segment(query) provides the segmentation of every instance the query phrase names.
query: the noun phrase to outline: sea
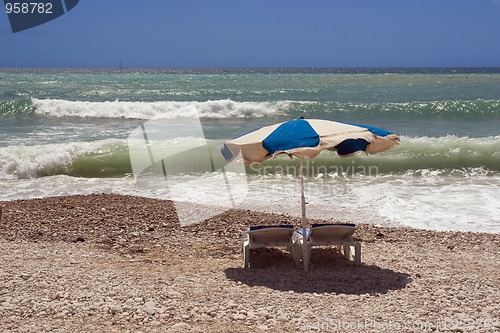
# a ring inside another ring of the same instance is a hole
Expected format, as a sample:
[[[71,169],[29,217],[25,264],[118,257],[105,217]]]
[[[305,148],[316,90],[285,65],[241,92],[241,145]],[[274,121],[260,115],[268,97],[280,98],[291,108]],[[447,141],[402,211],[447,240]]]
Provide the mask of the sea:
[[[0,201],[80,194],[111,193],[177,200],[181,202],[208,205],[227,200],[205,185],[221,188],[228,184],[227,177],[242,181],[233,190],[232,207],[301,216],[300,192],[301,181],[297,160],[284,156],[244,168],[244,175],[224,172],[225,184],[214,170],[177,170],[176,177],[162,164],[163,174],[148,173],[152,181],[140,181],[139,174],[145,170],[134,168],[139,155],[132,153],[131,142],[143,135],[147,146],[146,129],[153,128],[160,134],[164,125],[166,136],[155,136],[167,154],[178,143],[213,147],[210,154],[218,155],[225,142],[261,127],[302,117],[306,119],[325,119],[374,126],[393,132],[401,138],[397,147],[375,155],[359,154],[341,159],[335,152],[324,152],[314,159],[304,161],[304,182],[307,217],[388,226],[402,226],[443,231],[500,232],[500,68],[267,68],[121,69],[22,69],[0,68]],[[182,163],[186,166],[203,163],[190,153]],[[176,158],[184,158],[180,149]]]

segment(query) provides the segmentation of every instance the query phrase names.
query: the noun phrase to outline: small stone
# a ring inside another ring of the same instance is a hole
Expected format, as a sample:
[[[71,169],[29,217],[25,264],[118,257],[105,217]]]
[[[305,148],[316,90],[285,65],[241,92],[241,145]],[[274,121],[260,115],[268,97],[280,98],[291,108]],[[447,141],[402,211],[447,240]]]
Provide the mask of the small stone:
[[[259,317],[263,317],[267,319],[269,316],[269,312],[266,310],[262,309],[257,312],[257,313]]]
[[[11,304],[8,302],[4,302],[1,307],[2,309],[7,310],[11,310],[15,308],[15,305]]]
[[[170,298],[182,298],[182,294],[178,292],[174,291],[171,291],[167,293],[167,296]]]
[[[121,307],[118,305],[114,305],[109,307],[109,312],[114,315],[115,314],[121,311]]]
[[[493,313],[495,311],[495,307],[489,306],[488,306],[484,308],[484,311],[488,313]]]
[[[167,332],[174,333],[178,332],[179,333],[189,331],[192,329],[190,325],[186,323],[177,323],[170,327]]]
[[[300,317],[303,318],[311,318],[313,316],[313,312],[309,310],[308,311],[307,309],[302,311]]]
[[[283,316],[279,316],[277,319],[277,321],[282,322],[284,323],[289,321],[287,317]]]
[[[155,306],[156,308],[156,304],[154,302],[150,301],[149,301],[144,304],[145,311],[148,315],[152,316],[153,315],[157,312]]]
[[[271,326],[275,326],[277,325],[277,321],[276,320],[271,318],[271,319],[268,320],[266,324]]]

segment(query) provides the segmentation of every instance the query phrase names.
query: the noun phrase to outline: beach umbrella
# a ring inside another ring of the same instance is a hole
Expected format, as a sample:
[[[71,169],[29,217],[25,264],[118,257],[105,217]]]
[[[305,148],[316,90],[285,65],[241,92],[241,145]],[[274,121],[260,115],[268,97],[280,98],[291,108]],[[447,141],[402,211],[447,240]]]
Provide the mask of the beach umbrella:
[[[221,151],[226,161],[232,161],[238,156],[244,160],[245,165],[257,164],[281,154],[287,154],[291,158],[295,155],[300,161],[301,193],[301,207],[302,211],[301,222],[305,236],[306,224],[306,216],[303,171],[303,158],[315,158],[322,150],[336,151],[340,156],[344,157],[353,155],[359,151],[363,151],[367,154],[373,154],[387,150],[399,144],[399,137],[393,133],[376,127],[319,119],[306,119],[302,118],[297,119],[264,127],[251,132],[226,142]],[[303,249],[305,258],[305,246]]]

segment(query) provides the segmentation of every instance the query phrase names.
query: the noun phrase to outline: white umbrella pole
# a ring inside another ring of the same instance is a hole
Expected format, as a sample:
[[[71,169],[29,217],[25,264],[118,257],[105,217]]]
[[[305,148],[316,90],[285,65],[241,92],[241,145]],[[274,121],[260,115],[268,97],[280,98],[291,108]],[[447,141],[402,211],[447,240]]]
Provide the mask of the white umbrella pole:
[[[302,252],[303,261],[304,267],[304,271],[308,272],[309,261],[308,263],[307,249],[307,245],[306,214],[305,202],[304,187],[303,164],[303,158],[300,158],[300,165],[301,187],[301,204],[302,212],[301,221],[303,233]]]

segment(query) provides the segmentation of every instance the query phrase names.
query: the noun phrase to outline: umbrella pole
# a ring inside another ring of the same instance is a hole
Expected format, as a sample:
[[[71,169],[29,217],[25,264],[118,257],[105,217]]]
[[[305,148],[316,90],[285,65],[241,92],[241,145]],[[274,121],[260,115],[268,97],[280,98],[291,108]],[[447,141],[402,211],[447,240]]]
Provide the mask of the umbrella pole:
[[[301,208],[302,212],[301,221],[303,233],[302,252],[303,261],[304,267],[304,271],[308,272],[309,260],[309,259],[307,255],[307,244],[306,213],[305,202],[304,187],[303,164],[303,158],[300,158],[300,165],[301,187]]]

